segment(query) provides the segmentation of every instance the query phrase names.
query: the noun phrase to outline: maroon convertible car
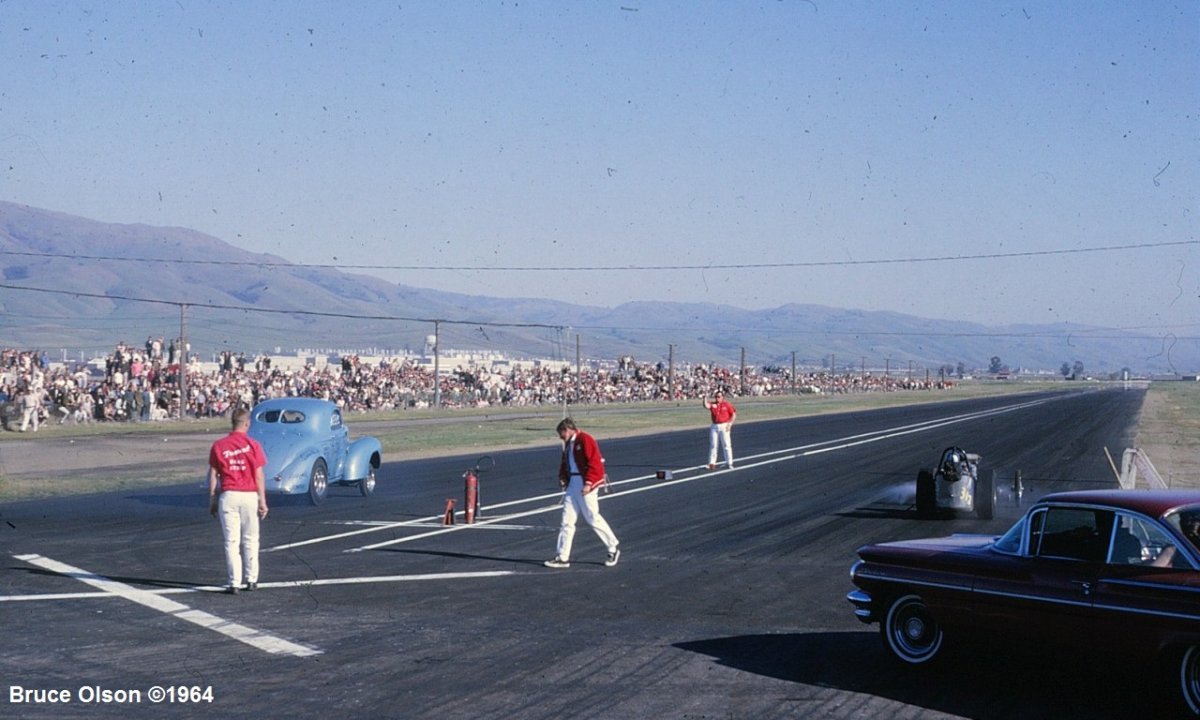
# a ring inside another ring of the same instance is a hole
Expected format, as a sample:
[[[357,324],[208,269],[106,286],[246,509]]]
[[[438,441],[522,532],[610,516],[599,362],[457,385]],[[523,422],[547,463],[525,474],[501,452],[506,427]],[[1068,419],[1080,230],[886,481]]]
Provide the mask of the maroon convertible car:
[[[1003,537],[969,535],[868,545],[860,548],[850,574],[857,588],[847,595],[857,617],[865,623],[879,622],[885,648],[900,661],[914,666],[929,663],[940,655],[944,641],[992,633],[1010,637],[1024,633],[1068,647],[1125,654],[1167,664],[1171,684],[1177,689],[1185,712],[1200,718],[1200,491],[1111,491],[1062,492],[1041,498]]]

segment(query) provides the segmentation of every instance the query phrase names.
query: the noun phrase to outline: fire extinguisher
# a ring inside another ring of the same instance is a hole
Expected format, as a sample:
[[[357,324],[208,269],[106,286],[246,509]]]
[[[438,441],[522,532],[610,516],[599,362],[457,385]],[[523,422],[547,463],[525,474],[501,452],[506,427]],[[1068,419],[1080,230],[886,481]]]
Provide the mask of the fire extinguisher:
[[[480,499],[479,474],[494,467],[494,460],[489,456],[482,456],[473,467],[464,472],[464,513],[465,523],[471,524],[480,513]]]
[[[479,509],[478,479],[474,469],[469,469],[464,473],[465,487],[465,500],[464,504],[465,522],[469,524],[473,523]]]

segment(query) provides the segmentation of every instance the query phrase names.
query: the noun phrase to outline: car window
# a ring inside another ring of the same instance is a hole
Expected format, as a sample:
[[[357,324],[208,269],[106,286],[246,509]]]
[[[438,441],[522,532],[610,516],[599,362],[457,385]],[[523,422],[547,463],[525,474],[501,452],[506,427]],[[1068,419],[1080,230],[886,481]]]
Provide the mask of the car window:
[[[282,410],[272,409],[258,414],[257,421],[265,423],[274,423],[279,422],[292,424],[304,422],[305,417],[304,413],[296,410]]]
[[[1155,524],[1143,518],[1118,513],[1114,529],[1109,558],[1109,563],[1128,565],[1155,565],[1159,559],[1163,559],[1163,565],[1171,565],[1175,555],[1174,542],[1167,533]]]
[[[1200,508],[1193,506],[1167,515],[1164,520],[1187,540],[1194,552],[1200,552]],[[1192,562],[1186,557],[1187,553],[1177,549],[1178,541],[1171,537],[1151,562],[1152,566],[1193,569]]]
[[[331,415],[330,427],[332,431],[342,427],[343,421],[340,410],[335,409]]]
[[[1194,549],[1200,552],[1200,509],[1194,506],[1169,514],[1165,519],[1170,525],[1190,541]]]
[[[1109,549],[1111,530],[1113,523],[1113,512],[1078,508],[1052,507],[1045,512],[1041,523],[1040,541],[1037,556],[1062,558],[1093,562],[1104,562]]]

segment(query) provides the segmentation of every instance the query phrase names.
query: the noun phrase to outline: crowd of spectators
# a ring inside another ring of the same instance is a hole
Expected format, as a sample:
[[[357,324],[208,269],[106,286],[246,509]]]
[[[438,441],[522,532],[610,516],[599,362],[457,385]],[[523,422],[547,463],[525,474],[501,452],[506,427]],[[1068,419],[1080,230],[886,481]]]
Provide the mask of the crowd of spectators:
[[[43,422],[152,421],[182,416],[197,417],[225,416],[238,404],[252,407],[262,400],[283,396],[306,396],[331,400],[348,411],[360,412],[429,407],[438,400],[444,408],[615,403],[700,400],[720,389],[732,396],[767,396],[797,393],[841,393],[940,388],[944,384],[868,373],[806,373],[792,380],[790,371],[774,367],[738,369],[692,363],[670,371],[663,363],[637,363],[628,357],[577,372],[565,363],[502,368],[495,365],[462,367],[443,373],[436,388],[433,371],[410,358],[396,357],[365,363],[357,356],[342,356],[339,361],[293,368],[273,367],[270,356],[247,358],[244,353],[221,352],[214,363],[203,363],[179,344],[148,337],[144,348],[121,343],[100,363],[50,363],[44,352],[13,349],[0,349],[0,401],[5,429],[37,429]],[[180,363],[185,359],[185,394],[181,393]]]

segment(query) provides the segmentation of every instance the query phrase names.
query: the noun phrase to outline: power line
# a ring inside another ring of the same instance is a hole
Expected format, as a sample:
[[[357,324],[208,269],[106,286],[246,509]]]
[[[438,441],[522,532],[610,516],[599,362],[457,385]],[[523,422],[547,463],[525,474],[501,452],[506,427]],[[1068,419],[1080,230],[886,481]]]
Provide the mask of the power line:
[[[682,265],[535,266],[459,265],[374,265],[305,263],[129,257],[4,250],[0,250],[0,255],[8,255],[60,259],[226,266],[247,266],[261,268],[421,271],[545,272],[638,271],[672,271],[730,269],[777,269],[912,264],[974,260],[1025,258],[1148,249],[1194,245],[1200,245],[1200,239],[1157,243],[1145,243],[1083,248],[900,258],[762,263],[717,263]]]
[[[507,328],[543,329],[554,331],[557,338],[550,341],[561,346],[567,326],[557,324],[500,322],[471,319],[454,320],[384,315],[368,315],[302,310],[291,310],[142,298],[0,284],[0,289],[4,289],[157,304],[205,309],[360,320],[395,321],[422,323],[440,323],[452,325]],[[775,328],[752,329],[740,328],[740,332],[751,334],[842,336],[946,337],[995,338],[1029,338],[1046,339],[1061,338],[1085,340],[1161,340],[1165,336],[1111,335],[1093,335],[1091,330],[1071,330],[1060,333],[1034,332],[1025,333],[919,331],[915,332],[859,330],[807,330]],[[707,328],[606,326],[598,325],[572,325],[573,330],[606,330],[660,332],[668,330],[702,330]],[[1176,340],[1192,340],[1200,338],[1168,334]]]

